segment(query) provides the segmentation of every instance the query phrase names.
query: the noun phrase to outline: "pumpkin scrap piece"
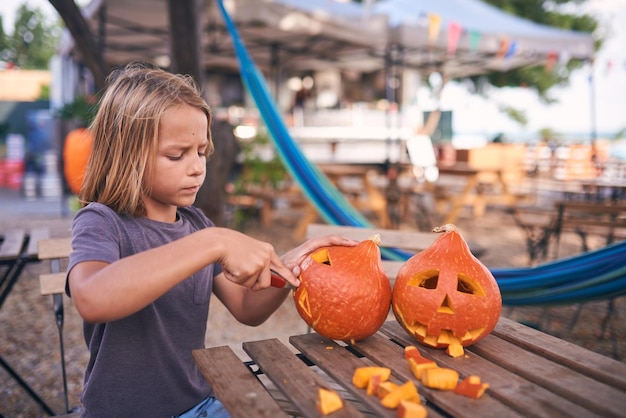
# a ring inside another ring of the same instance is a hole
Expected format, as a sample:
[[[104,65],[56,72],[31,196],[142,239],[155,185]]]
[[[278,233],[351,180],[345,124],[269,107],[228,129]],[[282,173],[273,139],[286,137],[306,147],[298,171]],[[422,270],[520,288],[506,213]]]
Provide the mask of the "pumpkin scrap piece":
[[[427,418],[427,411],[424,406],[417,402],[406,400],[402,400],[398,406],[397,411],[397,418]]]
[[[381,382],[378,386],[376,394],[380,399],[382,399],[388,394],[394,390],[398,387],[398,385],[390,381],[384,381],[386,382]]]
[[[392,409],[396,409],[402,400],[409,400],[419,402],[419,397],[416,386],[411,379],[405,383],[399,386],[395,389],[382,398],[381,404],[387,408]]]
[[[391,369],[385,367],[369,366],[364,367],[358,367],[355,371],[353,375],[352,382],[357,388],[366,388],[369,382],[373,375],[381,375],[381,381],[385,381],[389,379],[391,373]]]
[[[426,387],[442,390],[454,390],[458,384],[459,374],[457,371],[447,368],[432,368],[424,370],[422,374],[421,381]]]
[[[414,358],[409,358],[408,361],[410,370],[415,377],[419,380],[421,380],[425,370],[434,368],[438,368],[438,366],[433,360],[423,359],[424,361],[418,363]]]
[[[328,415],[339,410],[343,408],[343,402],[341,398],[337,392],[329,389],[322,388],[318,388],[318,392],[317,407],[318,411],[323,415]]]
[[[471,398],[476,399],[480,398],[484,393],[489,386],[489,383],[482,383],[479,376],[471,375],[459,382],[457,386],[454,390],[454,393]]]
[[[465,354],[463,346],[459,343],[458,342],[456,343],[450,343],[446,349],[446,353],[450,356],[454,358],[461,357]]]
[[[404,355],[405,359],[407,359],[412,358],[416,360],[416,362],[421,363],[427,361],[433,361],[422,356],[417,347],[412,345],[409,345],[404,347]]]
[[[382,383],[382,375],[380,374],[373,374],[369,380],[366,391],[367,395],[374,395],[377,393],[380,383]]]

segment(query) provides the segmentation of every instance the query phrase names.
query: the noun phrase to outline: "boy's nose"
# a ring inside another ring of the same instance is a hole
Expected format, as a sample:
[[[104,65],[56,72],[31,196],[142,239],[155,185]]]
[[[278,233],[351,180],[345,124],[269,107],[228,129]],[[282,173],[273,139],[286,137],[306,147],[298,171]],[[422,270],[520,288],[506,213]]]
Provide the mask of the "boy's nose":
[[[193,174],[201,174],[205,172],[206,170],[206,158],[204,157],[198,156],[193,162],[191,166],[191,170]]]

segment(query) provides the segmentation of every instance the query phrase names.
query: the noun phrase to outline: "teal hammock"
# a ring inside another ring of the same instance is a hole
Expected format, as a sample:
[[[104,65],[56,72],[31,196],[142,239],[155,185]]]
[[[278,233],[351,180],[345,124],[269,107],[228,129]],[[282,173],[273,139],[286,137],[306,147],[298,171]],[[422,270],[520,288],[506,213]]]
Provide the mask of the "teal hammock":
[[[543,305],[576,303],[616,297],[626,294],[626,240],[597,250],[532,267],[510,268],[495,268],[491,270],[499,285],[504,303],[508,305]],[[222,0],[217,1],[233,43],[243,83],[252,97],[275,144],[279,157],[292,177],[298,183],[307,199],[311,202],[322,217],[329,224],[372,228],[371,223],[347,201],[341,193],[317,167],[308,160],[290,134],[268,90],[265,79],[254,63],[240,37],[237,28],[225,8]],[[399,249],[381,248],[384,259],[402,261],[412,255]]]

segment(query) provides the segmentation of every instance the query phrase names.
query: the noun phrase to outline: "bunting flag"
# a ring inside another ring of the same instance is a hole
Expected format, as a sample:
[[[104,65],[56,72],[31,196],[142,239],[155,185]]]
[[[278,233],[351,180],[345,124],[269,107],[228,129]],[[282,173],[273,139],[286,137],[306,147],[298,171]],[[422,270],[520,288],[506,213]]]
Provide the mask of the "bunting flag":
[[[469,32],[469,51],[474,53],[477,52],[480,43],[481,37],[482,36],[480,32],[475,30],[473,30]]]
[[[554,51],[553,51],[549,53],[548,53],[546,62],[545,67],[545,71],[548,72],[552,72],[554,69],[558,60],[558,52]]]
[[[507,51],[505,55],[505,59],[508,59],[515,55],[517,45],[516,41],[511,41],[508,47]]]
[[[428,33],[429,44],[432,46],[436,43],[441,27],[441,16],[437,14],[429,14],[428,17],[429,20]]]
[[[447,50],[449,54],[455,54],[458,44],[462,31],[461,25],[456,22],[451,21],[448,26],[448,48]]]
[[[506,54],[509,49],[509,45],[510,45],[508,38],[501,38],[499,43],[499,47],[497,52],[496,55],[497,58],[504,58]]]
[[[606,67],[606,71],[605,75],[609,75],[613,67],[613,61],[608,59]]]

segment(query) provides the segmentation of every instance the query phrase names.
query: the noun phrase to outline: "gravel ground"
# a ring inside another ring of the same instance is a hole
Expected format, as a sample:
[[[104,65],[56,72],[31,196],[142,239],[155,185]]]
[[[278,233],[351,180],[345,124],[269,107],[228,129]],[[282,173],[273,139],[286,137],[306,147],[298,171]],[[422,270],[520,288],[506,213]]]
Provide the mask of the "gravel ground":
[[[38,275],[50,269],[46,263],[28,265],[0,312],[2,331],[0,335],[0,354],[56,412],[64,411],[64,404],[58,332],[53,316],[51,298],[39,296]],[[597,352],[626,361],[626,330],[622,322],[626,317],[626,297],[614,300],[614,310],[603,333],[601,324],[607,317],[609,303],[602,301],[573,306],[504,308],[502,314]],[[488,250],[480,259],[488,267],[527,266],[525,237],[507,212],[491,207],[483,218],[471,219],[468,212],[461,215],[457,225],[466,239],[474,241]],[[236,323],[218,300],[213,300],[210,309],[209,329],[206,339],[206,346],[229,345],[243,358],[247,358],[240,347],[243,341],[277,337],[286,342],[288,336],[306,332],[307,328],[289,299],[265,324],[253,329]],[[0,192],[3,202],[0,211],[0,230],[13,226],[49,225],[54,237],[68,236],[72,219],[61,214],[59,202],[19,202],[14,195]],[[67,369],[70,408],[78,406],[84,368],[88,358],[82,337],[81,322],[69,299],[65,298],[64,340]],[[293,236],[292,232],[300,213],[284,212],[270,228],[263,228],[253,217],[238,228],[251,235],[273,243],[279,254],[302,242]],[[0,417],[32,417],[43,416],[37,405],[4,369],[0,368]],[[559,254],[563,256],[580,252],[579,237],[566,235],[562,240]],[[597,248],[601,243],[598,239],[591,244]],[[401,228],[413,228],[410,224]]]

